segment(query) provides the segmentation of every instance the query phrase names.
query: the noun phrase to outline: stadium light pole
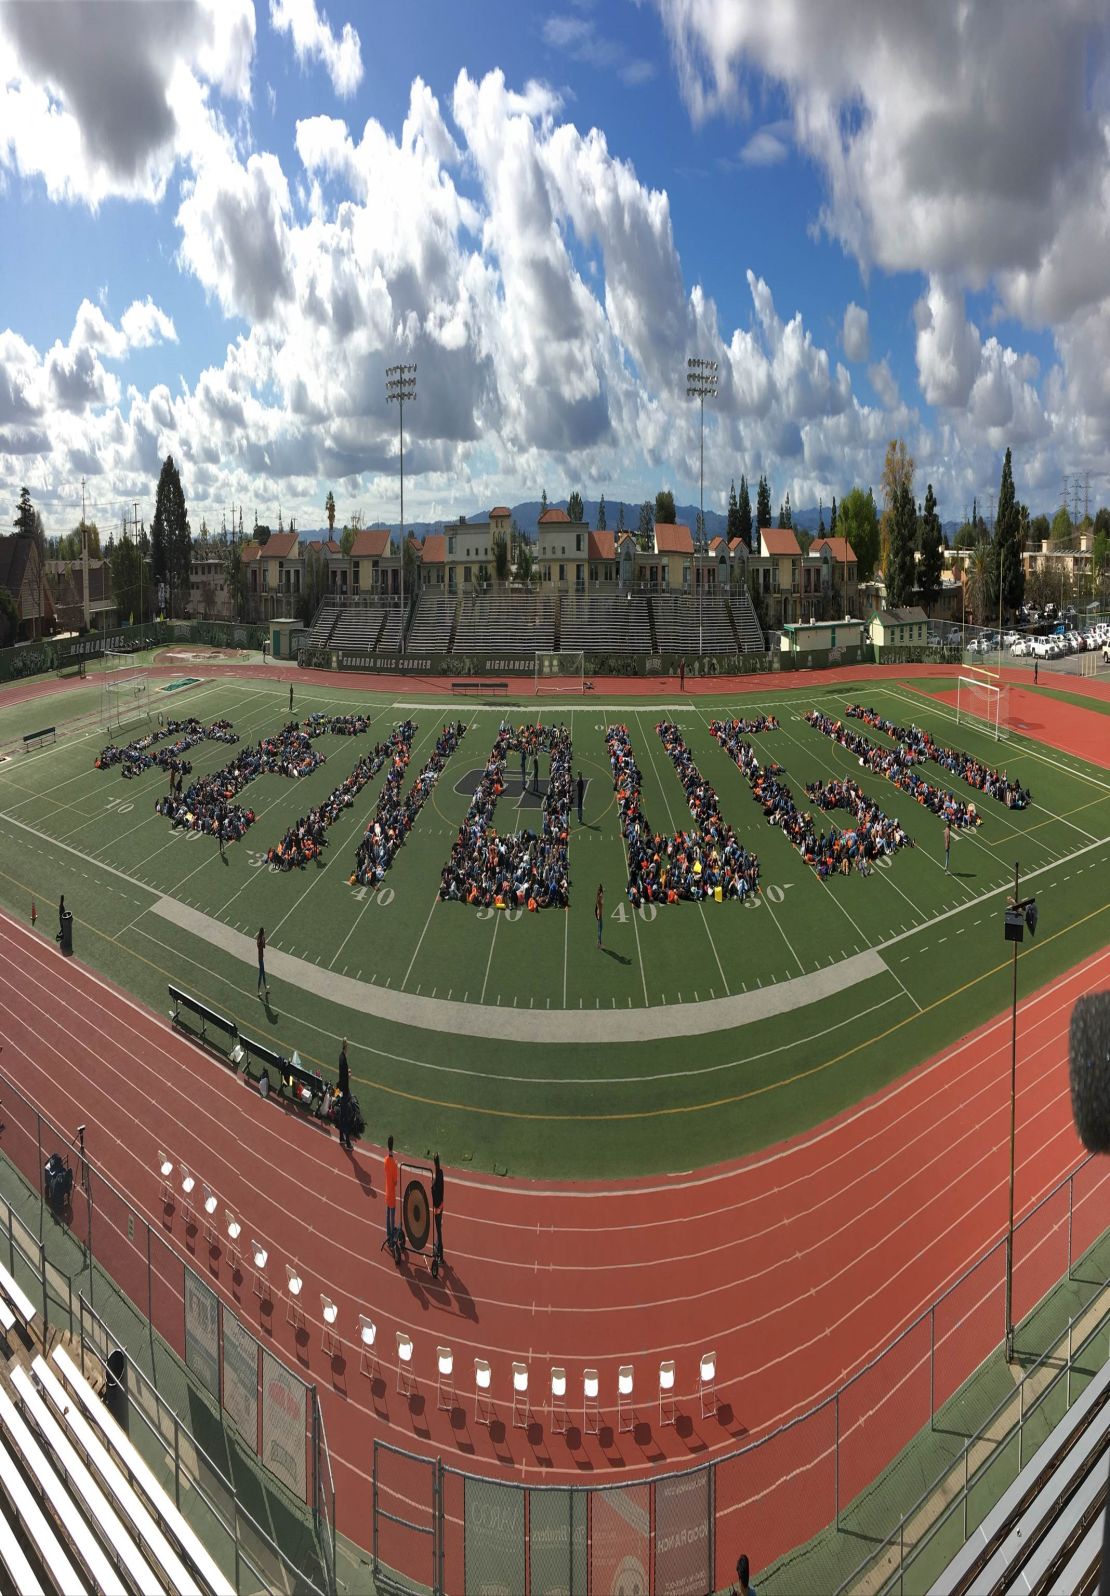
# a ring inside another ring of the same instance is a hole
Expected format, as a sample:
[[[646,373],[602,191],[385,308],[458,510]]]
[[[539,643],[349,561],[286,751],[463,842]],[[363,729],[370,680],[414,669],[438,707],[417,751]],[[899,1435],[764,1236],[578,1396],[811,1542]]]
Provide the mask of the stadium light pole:
[[[394,365],[386,369],[386,390],[388,402],[398,401],[399,409],[400,495],[400,621],[398,645],[398,653],[403,652],[405,615],[404,610],[404,553],[405,545],[403,499],[403,410],[405,401],[414,402],[416,395],[416,363]]]
[[[706,398],[715,398],[718,390],[718,362],[698,357],[689,357],[687,363],[687,398],[698,398],[700,409],[700,460],[699,543],[702,554],[705,546],[704,503],[704,406]],[[695,547],[695,579],[698,585],[698,608],[699,658],[703,652],[703,595],[705,571],[698,566],[699,550]]]
[[[1035,897],[1019,899],[1020,863],[1014,862],[1014,895],[1008,900],[1004,915],[1004,939],[1013,943],[1009,1161],[1009,1203],[1006,1254],[1005,1301],[1005,1354],[1008,1364],[1014,1360],[1014,1331],[1012,1305],[1014,1214],[1015,1202],[1016,1073],[1017,1041],[1017,975],[1018,949],[1023,940],[1025,926],[1034,936],[1038,919]]]

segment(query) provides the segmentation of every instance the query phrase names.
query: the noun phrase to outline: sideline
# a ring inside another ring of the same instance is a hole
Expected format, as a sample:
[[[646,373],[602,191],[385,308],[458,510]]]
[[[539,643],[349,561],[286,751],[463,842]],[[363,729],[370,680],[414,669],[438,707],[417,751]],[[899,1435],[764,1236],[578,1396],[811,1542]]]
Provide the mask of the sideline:
[[[875,950],[868,950],[806,975],[743,994],[688,1004],[617,1010],[503,1008],[416,995],[358,981],[268,947],[267,956],[270,972],[290,985],[361,1013],[403,1025],[488,1039],[536,1042],[536,1018],[543,1017],[543,1041],[582,1043],[646,1041],[711,1034],[790,1012],[888,972],[887,964]],[[253,967],[257,958],[254,939],[170,896],[161,896],[149,911]]]

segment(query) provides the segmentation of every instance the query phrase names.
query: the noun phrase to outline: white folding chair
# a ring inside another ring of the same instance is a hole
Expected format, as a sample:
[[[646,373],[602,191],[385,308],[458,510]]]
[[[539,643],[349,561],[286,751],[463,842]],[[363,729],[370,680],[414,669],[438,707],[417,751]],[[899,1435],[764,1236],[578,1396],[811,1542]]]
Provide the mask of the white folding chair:
[[[416,1384],[413,1369],[414,1346],[411,1337],[405,1332],[397,1329],[396,1334],[397,1368],[397,1389],[400,1393],[411,1395],[416,1393]]]
[[[716,1389],[717,1355],[715,1350],[701,1354],[699,1366],[699,1388],[701,1417],[705,1417],[716,1413],[717,1406]]]
[[[228,1240],[228,1257],[233,1273],[237,1268],[241,1260],[239,1241],[242,1231],[242,1226],[230,1209],[225,1209],[226,1229]]]
[[[599,1376],[596,1369],[585,1369],[583,1377],[583,1434],[598,1434],[600,1429]]]
[[[565,1434],[568,1427],[567,1411],[566,1407],[567,1379],[565,1368],[552,1367],[550,1375],[550,1416],[552,1433]]]
[[[364,1314],[359,1315],[360,1369],[371,1378],[382,1375],[376,1352],[376,1341],[377,1331],[375,1323]]]
[[[625,1365],[618,1368],[618,1431],[623,1432],[632,1431],[634,1423],[634,1411],[632,1403],[633,1383],[633,1365]]]
[[[194,1216],[193,1194],[195,1187],[195,1179],[183,1164],[179,1166],[181,1178],[181,1189],[184,1200],[184,1210],[187,1229]]]
[[[214,1226],[215,1217],[218,1206],[218,1200],[206,1183],[203,1188],[204,1192],[204,1201],[203,1205],[206,1218],[206,1237],[213,1248],[218,1244]]]
[[[265,1276],[264,1272],[268,1261],[268,1250],[260,1245],[256,1240],[252,1239],[251,1244],[252,1263],[254,1275],[253,1293],[263,1300],[266,1294]]]
[[[673,1425],[675,1421],[675,1364],[674,1359],[660,1362],[659,1377],[659,1426]]]
[[[512,1362],[513,1397],[513,1426],[527,1428],[530,1416],[528,1397],[528,1366],[521,1362]]]
[[[491,1366],[487,1360],[475,1357],[475,1422],[490,1426],[496,1416],[491,1396]]]
[[[287,1279],[287,1322],[296,1327],[304,1328],[304,1315],[302,1302],[303,1280],[296,1267],[286,1263],[285,1268]]]
[[[322,1350],[334,1358],[341,1354],[341,1344],[335,1329],[339,1310],[334,1301],[322,1293],[320,1297],[322,1317]]]
[[[440,1410],[451,1411],[458,1404],[453,1381],[453,1351],[445,1346],[437,1346],[438,1383],[437,1388],[437,1406]]]
[[[171,1182],[174,1170],[174,1164],[160,1148],[158,1154],[161,1188],[161,1196],[165,1207],[173,1207],[175,1199]]]

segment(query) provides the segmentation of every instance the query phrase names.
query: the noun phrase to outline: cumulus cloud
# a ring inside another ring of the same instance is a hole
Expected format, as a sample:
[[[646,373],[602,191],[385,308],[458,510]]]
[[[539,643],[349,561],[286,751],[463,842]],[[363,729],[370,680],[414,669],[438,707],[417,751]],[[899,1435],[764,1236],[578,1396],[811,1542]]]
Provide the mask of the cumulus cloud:
[[[870,358],[870,339],[869,316],[867,311],[851,301],[845,309],[842,328],[841,341],[846,357],[854,363],[865,362]]]
[[[28,177],[41,177],[50,197],[96,206],[110,196],[159,201],[174,167],[189,143],[177,103],[188,83],[243,100],[249,98],[254,39],[254,11],[251,0],[169,0],[159,5],[136,5],[130,0],[101,0],[94,6],[79,0],[56,0],[45,6],[29,0],[10,0],[0,8],[0,163]]]
[[[270,19],[275,32],[290,34],[298,62],[319,61],[325,68],[338,95],[348,98],[358,87],[364,75],[359,35],[349,23],[345,23],[337,40],[326,15],[317,9],[316,0],[270,0]]]

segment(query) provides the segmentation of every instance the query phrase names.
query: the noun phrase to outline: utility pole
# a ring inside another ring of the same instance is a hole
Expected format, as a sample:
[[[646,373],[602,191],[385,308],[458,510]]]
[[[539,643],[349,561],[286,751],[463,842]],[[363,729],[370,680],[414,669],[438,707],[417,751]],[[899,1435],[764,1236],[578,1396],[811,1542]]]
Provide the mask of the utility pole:
[[[398,654],[403,653],[405,624],[404,589],[405,537],[403,501],[403,410],[405,401],[414,402],[416,395],[416,363],[391,365],[386,371],[386,388],[387,402],[397,402],[399,406],[400,507],[400,624],[398,640]]]
[[[139,560],[139,625],[143,625],[143,553],[142,542],[139,537],[138,528],[138,501],[133,501],[134,525],[135,537]]]
[[[1088,469],[1085,474],[1084,485],[1084,523],[1086,523],[1089,517],[1089,499],[1090,477],[1090,472]]]
[[[1079,480],[1078,474],[1073,480],[1073,501],[1074,507],[1072,517],[1073,528],[1078,524]]]

